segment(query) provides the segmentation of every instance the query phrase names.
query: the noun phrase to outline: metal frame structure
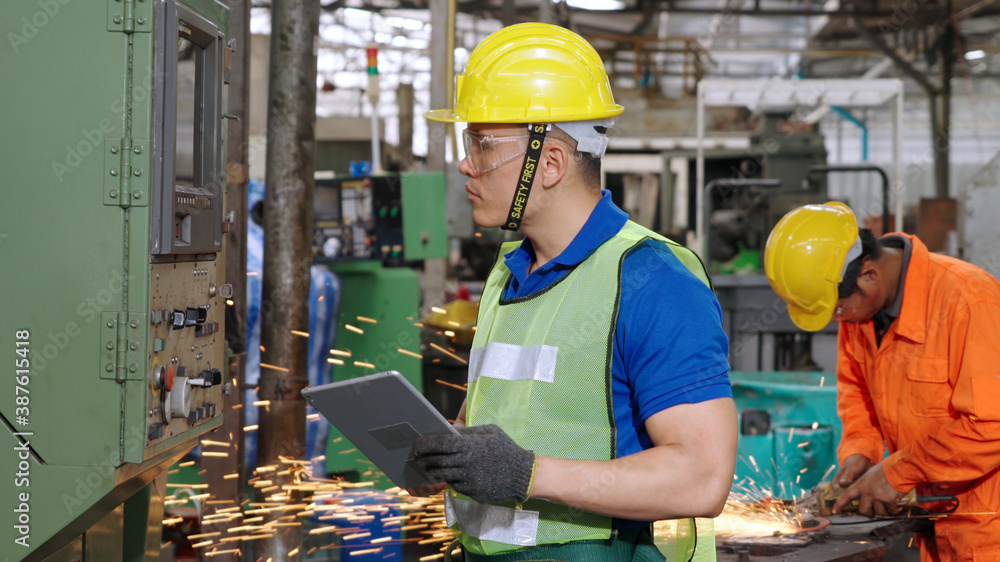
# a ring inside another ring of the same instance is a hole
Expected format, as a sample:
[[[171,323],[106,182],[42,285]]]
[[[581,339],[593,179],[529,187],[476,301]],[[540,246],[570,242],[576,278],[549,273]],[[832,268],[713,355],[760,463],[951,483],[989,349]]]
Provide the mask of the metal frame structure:
[[[744,107],[752,109],[789,110],[804,107],[813,108],[824,105],[839,107],[878,107],[895,99],[895,113],[893,121],[893,192],[895,200],[895,215],[893,230],[901,228],[905,187],[902,181],[902,157],[903,81],[898,79],[790,80],[752,80],[706,79],[698,82],[697,101],[697,151],[696,162],[697,210],[705,209],[704,156],[706,143],[704,114],[706,107]],[[697,247],[704,260],[707,253],[705,232],[707,218],[699,211],[696,222]],[[882,201],[884,207],[888,201]]]

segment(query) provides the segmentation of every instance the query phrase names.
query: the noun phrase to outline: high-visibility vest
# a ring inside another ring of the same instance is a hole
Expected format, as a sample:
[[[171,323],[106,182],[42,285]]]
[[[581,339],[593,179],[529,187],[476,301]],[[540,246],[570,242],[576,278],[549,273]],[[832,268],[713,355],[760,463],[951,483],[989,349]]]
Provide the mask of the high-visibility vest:
[[[500,298],[511,276],[502,258],[520,242],[505,243],[485,285],[470,359],[466,420],[469,425],[497,424],[522,447],[544,456],[569,459],[610,460],[618,457],[616,428],[611,393],[612,346],[620,299],[620,266],[627,252],[649,238],[663,241],[690,271],[711,287],[705,268],[694,253],[628,220],[620,232],[599,247],[566,276],[533,295],[507,300]],[[446,507],[449,525],[453,525],[465,549],[477,554],[495,554],[529,546],[611,538],[617,535],[614,518],[542,500],[529,500],[520,505],[482,505],[465,498],[448,496]],[[693,520],[678,527],[676,551],[693,553],[695,537]],[[613,473],[602,486],[617,486]]]

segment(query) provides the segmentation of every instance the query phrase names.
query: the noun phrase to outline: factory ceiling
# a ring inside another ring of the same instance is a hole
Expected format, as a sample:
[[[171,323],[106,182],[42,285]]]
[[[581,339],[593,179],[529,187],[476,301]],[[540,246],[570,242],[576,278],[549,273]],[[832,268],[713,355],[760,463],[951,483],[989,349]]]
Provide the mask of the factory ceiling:
[[[991,75],[993,55],[1000,51],[1000,0],[871,0],[852,3],[838,0],[568,0],[541,2],[534,0],[459,0],[456,4],[460,19],[505,24],[543,19],[567,26],[590,38],[606,56],[625,62],[638,53],[666,52],[674,57],[659,56],[648,63],[660,67],[658,75],[684,72],[682,67],[669,62],[700,52],[697,62],[703,72],[718,76],[747,77],[826,77],[859,76],[893,50],[924,72],[935,66],[943,43],[952,40],[963,55],[972,51],[975,63],[962,70],[970,75]],[[387,16],[399,15],[427,21],[430,0],[321,0],[325,14],[336,14],[348,9],[363,10]],[[459,34],[469,34],[472,45],[496,27],[487,23],[484,28],[459,25]],[[257,9],[267,9],[269,2],[255,2]]]
[[[648,98],[689,99],[700,77],[765,78],[848,78],[899,77],[905,79],[908,95],[930,91],[942,84],[942,52],[955,53],[947,71],[952,77],[994,78],[1000,75],[1000,0],[874,0],[851,3],[840,0],[566,0],[543,2],[536,0],[457,0],[455,70],[461,72],[468,54],[485,36],[506,24],[545,20],[572,28],[589,39],[602,54],[617,91],[637,90]],[[361,96],[366,85],[364,47],[375,44],[380,48],[379,65],[383,89],[391,91],[400,83],[413,83],[418,112],[426,108],[430,74],[429,51],[433,33],[430,24],[430,0],[321,0],[320,86],[328,93],[320,96],[318,114],[365,114],[367,110]],[[252,32],[269,34],[269,2],[258,0],[253,4]],[[973,80],[962,88],[970,93],[994,87],[991,80]],[[389,97],[380,107],[380,113],[388,117],[395,112]]]

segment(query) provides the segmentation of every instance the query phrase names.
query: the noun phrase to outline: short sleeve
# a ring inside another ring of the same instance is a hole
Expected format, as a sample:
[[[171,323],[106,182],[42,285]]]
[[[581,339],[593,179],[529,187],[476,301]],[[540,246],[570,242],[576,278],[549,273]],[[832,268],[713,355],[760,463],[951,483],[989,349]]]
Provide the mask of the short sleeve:
[[[722,311],[716,296],[704,283],[688,270],[664,243],[650,239],[632,251],[623,261],[619,315],[615,339],[615,372],[624,378],[632,394],[633,406],[637,411],[639,420],[643,422],[655,413],[679,404],[703,402],[732,395],[729,377],[728,341],[722,326]]]

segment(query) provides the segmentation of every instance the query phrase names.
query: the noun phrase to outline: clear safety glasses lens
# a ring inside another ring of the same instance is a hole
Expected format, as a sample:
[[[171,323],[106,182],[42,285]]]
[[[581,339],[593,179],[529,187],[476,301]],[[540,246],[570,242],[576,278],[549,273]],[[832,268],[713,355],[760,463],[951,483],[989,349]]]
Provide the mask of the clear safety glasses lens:
[[[858,303],[852,299],[840,299],[834,311],[833,320],[840,321],[853,318],[859,309]]]
[[[530,135],[505,136],[499,137],[491,135],[483,135],[467,129],[463,133],[465,153],[477,174],[483,174],[495,169],[525,153],[527,146],[526,140]]]

